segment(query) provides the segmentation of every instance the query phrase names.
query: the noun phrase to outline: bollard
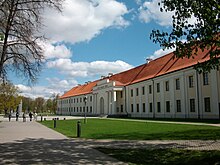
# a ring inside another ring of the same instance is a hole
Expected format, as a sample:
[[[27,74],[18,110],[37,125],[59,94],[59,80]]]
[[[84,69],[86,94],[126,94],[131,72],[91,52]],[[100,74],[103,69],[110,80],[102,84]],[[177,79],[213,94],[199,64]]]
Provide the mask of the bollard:
[[[79,138],[81,135],[81,122],[79,120],[77,123],[77,137]]]
[[[54,128],[56,128],[56,118],[53,118],[54,122]]]
[[[43,120],[43,116],[41,114],[41,123]]]

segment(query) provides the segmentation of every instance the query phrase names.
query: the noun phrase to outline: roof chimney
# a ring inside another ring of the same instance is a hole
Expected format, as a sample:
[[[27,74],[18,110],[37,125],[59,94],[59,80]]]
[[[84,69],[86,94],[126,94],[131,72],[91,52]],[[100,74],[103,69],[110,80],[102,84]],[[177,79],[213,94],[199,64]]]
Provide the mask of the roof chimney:
[[[146,58],[146,62],[147,64],[151,62],[153,59],[149,58]]]

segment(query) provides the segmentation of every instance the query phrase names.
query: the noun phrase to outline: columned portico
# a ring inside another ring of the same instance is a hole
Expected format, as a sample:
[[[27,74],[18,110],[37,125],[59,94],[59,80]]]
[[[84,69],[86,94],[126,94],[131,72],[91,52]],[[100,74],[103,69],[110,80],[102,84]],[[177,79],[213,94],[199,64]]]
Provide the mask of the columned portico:
[[[97,83],[97,84],[93,89],[93,94],[94,94],[96,99],[93,101],[97,102],[94,104],[97,105],[96,110],[96,114],[100,114],[103,115],[103,114],[107,115],[116,114],[117,104],[117,91],[122,91],[123,89],[122,87],[118,87],[116,86],[114,81],[110,81],[109,79],[105,79],[101,81]]]

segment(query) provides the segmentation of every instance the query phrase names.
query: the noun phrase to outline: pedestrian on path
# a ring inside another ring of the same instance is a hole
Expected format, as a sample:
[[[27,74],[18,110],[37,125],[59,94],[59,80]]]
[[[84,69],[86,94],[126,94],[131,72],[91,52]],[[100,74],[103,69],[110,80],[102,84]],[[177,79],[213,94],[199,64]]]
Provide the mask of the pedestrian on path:
[[[9,118],[9,123],[11,120],[11,112],[10,111],[8,116]]]
[[[16,112],[16,121],[18,121],[19,114],[20,113]]]
[[[34,112],[34,120],[37,121],[37,114],[38,113]]]
[[[26,115],[24,111],[23,116],[23,122],[26,122]]]
[[[32,121],[33,114],[31,112],[29,113],[30,121]]]

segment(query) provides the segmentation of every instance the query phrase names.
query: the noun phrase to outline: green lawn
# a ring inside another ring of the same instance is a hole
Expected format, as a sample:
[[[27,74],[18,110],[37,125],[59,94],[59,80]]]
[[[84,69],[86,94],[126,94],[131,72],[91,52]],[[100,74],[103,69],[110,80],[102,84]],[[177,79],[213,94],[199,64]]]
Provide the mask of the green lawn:
[[[136,164],[141,165],[145,164],[154,165],[195,165],[219,165],[220,163],[220,151],[194,151],[190,150],[172,149],[157,149],[153,150],[141,149],[114,149],[100,148],[96,148],[100,151],[104,153],[121,161],[131,164]]]
[[[88,119],[86,124],[83,123],[83,120],[81,120],[81,138],[102,139],[116,139],[139,140],[192,140],[196,139],[207,140],[213,140],[220,139],[220,127],[204,126],[189,125],[175,124],[166,124],[146,122],[130,121],[111,120],[105,119]],[[69,137],[76,137],[76,125],[78,120],[58,120],[57,123],[57,127],[55,130]],[[53,121],[44,121],[41,123],[53,129]]]

